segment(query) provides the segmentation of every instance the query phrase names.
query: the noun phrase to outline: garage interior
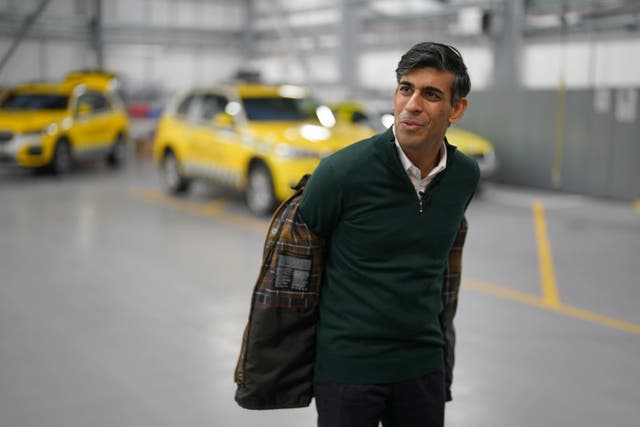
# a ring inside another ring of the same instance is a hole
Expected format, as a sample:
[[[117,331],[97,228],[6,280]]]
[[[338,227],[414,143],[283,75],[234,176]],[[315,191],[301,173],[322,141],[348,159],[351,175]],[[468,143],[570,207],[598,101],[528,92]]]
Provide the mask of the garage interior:
[[[233,375],[269,220],[250,213],[239,194],[200,181],[188,194],[176,198],[164,192],[160,172],[150,154],[156,122],[168,100],[179,91],[231,78],[240,70],[258,71],[265,81],[306,85],[324,102],[355,98],[377,109],[390,108],[399,56],[417,41],[436,40],[456,45],[466,60],[472,79],[469,110],[459,125],[492,141],[500,168],[485,182],[468,209],[470,231],[464,254],[463,285],[456,323],[458,338],[453,401],[447,405],[446,426],[635,426],[639,417],[640,293],[640,152],[637,90],[640,85],[640,2],[619,0],[267,0],[0,0],[0,90],[31,81],[56,81],[73,69],[107,69],[121,76],[131,123],[126,166],[114,171],[99,162],[83,162],[61,177],[0,164],[0,426],[301,426],[316,425],[315,408],[261,412],[244,410],[235,405]]]

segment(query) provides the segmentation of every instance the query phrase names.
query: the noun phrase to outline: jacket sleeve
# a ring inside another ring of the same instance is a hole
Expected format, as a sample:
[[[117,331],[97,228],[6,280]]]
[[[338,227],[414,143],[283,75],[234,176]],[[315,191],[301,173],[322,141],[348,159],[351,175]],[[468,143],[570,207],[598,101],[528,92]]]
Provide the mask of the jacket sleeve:
[[[451,387],[453,378],[453,371],[455,360],[455,348],[456,336],[453,321],[457,308],[459,290],[461,279],[462,257],[462,252],[468,228],[467,219],[463,217],[453,246],[449,253],[447,265],[443,274],[442,299],[443,309],[440,315],[440,323],[444,340],[445,383],[446,397],[446,401],[452,401]]]

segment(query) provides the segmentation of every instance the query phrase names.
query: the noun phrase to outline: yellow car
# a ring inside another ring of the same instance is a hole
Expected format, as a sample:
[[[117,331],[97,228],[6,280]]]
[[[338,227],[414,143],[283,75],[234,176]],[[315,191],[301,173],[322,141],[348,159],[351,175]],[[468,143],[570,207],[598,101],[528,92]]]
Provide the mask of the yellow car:
[[[456,126],[452,126],[447,131],[447,140],[467,155],[475,159],[480,169],[482,179],[488,178],[495,174],[497,167],[497,162],[493,146],[489,140],[469,131],[460,128]],[[368,110],[363,103],[357,101],[349,100],[332,105],[333,110],[339,121],[356,123],[362,126],[368,126],[378,131],[382,131],[392,125],[394,121],[393,114],[388,112],[381,114],[375,114]]]
[[[497,162],[495,152],[493,146],[490,141],[477,134],[471,132],[452,125],[447,131],[447,140],[459,149],[465,154],[475,159],[479,167],[481,175],[481,179],[485,179],[494,175],[497,169]]]
[[[123,162],[126,155],[126,138],[129,127],[126,111],[114,88],[114,75],[92,71],[70,73],[63,81],[55,83],[37,83],[23,84],[9,90],[0,103],[0,163],[5,162],[28,168],[39,168],[46,167],[58,174],[68,172],[71,168],[74,160],[90,158],[106,157],[110,165],[117,166]]]
[[[191,90],[177,97],[166,107],[157,127],[154,143],[154,157],[161,166],[166,186],[171,193],[186,192],[192,180],[204,178],[244,192],[247,204],[251,211],[261,215],[270,213],[277,202],[285,199],[292,193],[291,186],[296,184],[303,175],[313,171],[321,158],[349,144],[373,134],[373,130],[348,123],[337,123],[329,107],[315,103],[306,88],[292,85],[267,85],[255,83],[238,83]]]

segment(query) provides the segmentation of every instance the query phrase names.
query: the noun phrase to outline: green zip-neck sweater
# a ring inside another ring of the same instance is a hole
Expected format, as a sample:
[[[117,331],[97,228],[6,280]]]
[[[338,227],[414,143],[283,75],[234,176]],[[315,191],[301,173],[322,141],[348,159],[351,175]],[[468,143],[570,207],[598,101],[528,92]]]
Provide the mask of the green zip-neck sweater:
[[[443,339],[438,317],[442,309],[441,295],[442,273],[464,212],[475,190],[479,177],[477,163],[447,143],[447,163],[445,171],[436,177],[421,201],[403,169],[395,147],[393,134],[390,128],[384,133],[349,146],[322,160],[305,187],[300,209],[303,218],[312,231],[330,241],[322,291],[316,343],[315,378],[320,380],[359,384],[392,382],[416,378],[428,373],[443,369]]]

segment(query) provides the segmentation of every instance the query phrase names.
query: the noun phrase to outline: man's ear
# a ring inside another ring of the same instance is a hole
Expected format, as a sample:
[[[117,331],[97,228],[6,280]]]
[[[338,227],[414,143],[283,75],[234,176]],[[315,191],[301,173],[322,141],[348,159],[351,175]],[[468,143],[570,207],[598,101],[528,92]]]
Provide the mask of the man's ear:
[[[462,118],[468,106],[468,102],[466,98],[462,98],[455,103],[450,113],[449,118],[449,123],[454,123]]]

